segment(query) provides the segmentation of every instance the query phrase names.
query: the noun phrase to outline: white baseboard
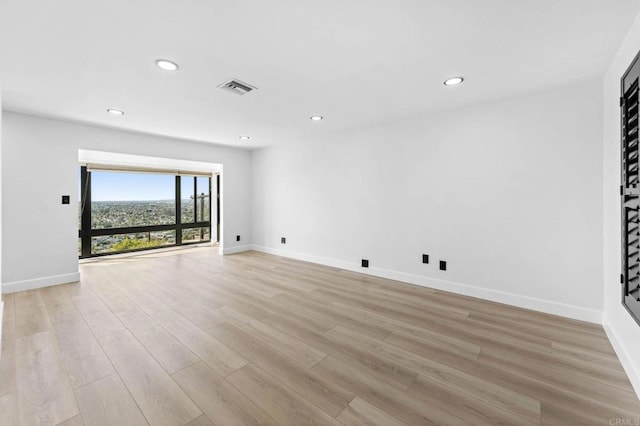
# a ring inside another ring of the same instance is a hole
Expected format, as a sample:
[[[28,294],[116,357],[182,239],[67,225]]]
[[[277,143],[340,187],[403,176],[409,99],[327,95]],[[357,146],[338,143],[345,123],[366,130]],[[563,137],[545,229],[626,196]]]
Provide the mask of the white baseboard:
[[[610,325],[606,315],[603,320],[603,327],[607,336],[615,351],[639,399],[640,399],[640,366],[636,365],[628,356],[624,346],[614,330]]]
[[[46,287],[54,285],[76,282],[80,280],[80,275],[77,271],[76,273],[65,274],[59,275],[20,281],[5,283],[2,284],[2,292],[4,294]]]
[[[221,253],[224,255],[237,253],[252,250],[252,246],[250,245],[242,245],[244,246],[239,246],[227,248],[221,248]]]
[[[478,298],[519,307],[593,323],[602,324],[602,311],[541,299],[465,284],[396,271],[378,268],[362,268],[359,264],[311,255],[256,245],[252,245],[252,249],[258,251],[338,268],[375,276],[409,283],[430,288]]]

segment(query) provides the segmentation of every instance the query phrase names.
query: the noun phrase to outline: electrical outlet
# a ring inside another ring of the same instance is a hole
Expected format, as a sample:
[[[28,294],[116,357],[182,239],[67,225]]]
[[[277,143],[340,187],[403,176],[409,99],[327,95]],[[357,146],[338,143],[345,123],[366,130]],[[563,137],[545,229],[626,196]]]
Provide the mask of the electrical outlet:
[[[439,269],[443,271],[446,271],[447,269],[447,262],[445,261],[440,261],[439,264]]]
[[[286,244],[286,237],[281,237],[281,244]]]
[[[70,196],[68,195],[62,195],[62,204],[70,204]]]
[[[365,259],[362,259],[361,262],[361,266],[364,268],[368,268],[369,266],[369,260]]]
[[[429,255],[427,254],[423,254],[422,257],[422,263],[424,264],[428,264],[429,262]]]
[[[240,241],[240,235],[237,235],[236,237],[236,241]]]

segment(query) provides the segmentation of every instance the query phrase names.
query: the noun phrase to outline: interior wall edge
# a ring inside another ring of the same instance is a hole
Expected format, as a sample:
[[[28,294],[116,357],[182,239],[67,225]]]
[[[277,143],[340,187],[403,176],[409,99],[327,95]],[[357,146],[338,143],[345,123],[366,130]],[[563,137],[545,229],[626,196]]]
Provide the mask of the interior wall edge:
[[[44,277],[19,281],[3,283],[2,288],[2,293],[6,294],[41,288],[55,285],[66,284],[80,281],[80,272],[72,273]]]
[[[3,325],[4,321],[2,320],[3,318],[3,311],[4,303],[1,299],[0,301],[0,359],[1,361],[2,349],[2,333]]]
[[[444,280],[397,271],[379,268],[362,268],[359,264],[335,259],[319,257],[314,255],[277,249],[259,245],[252,245],[252,249],[257,251],[328,266],[365,274],[399,281],[420,286],[467,296],[555,315],[577,320],[598,324],[602,324],[603,313],[597,310],[574,305],[569,305],[554,301],[535,298],[476,286],[468,284]]]
[[[248,251],[253,249],[251,245],[242,245],[244,246],[239,246],[227,248],[222,248],[221,254],[226,255],[238,253]]]
[[[630,352],[624,347],[623,340],[619,338],[615,330],[610,321],[609,317],[605,314],[603,318],[603,328],[621,363],[639,399],[640,399],[640,367],[634,364],[633,360],[626,355]]]
[[[603,199],[603,290],[604,307],[603,325],[607,335],[633,386],[640,399],[640,328],[627,311],[622,303],[620,278],[622,258],[621,243],[622,239],[621,218],[621,207],[619,190],[621,182],[621,114],[619,101],[621,93],[620,79],[640,50],[640,13],[637,13],[634,22],[614,57],[603,79],[602,91],[603,95],[603,130],[602,145],[603,179],[602,185]]]
[[[3,287],[2,278],[2,257],[3,259],[2,250],[3,243],[2,220],[2,186],[2,155],[3,145],[2,141],[3,129],[3,125],[2,120],[3,116],[2,101],[2,88],[0,84],[0,296],[1,296]],[[2,334],[4,321],[3,318],[3,307],[4,303],[0,298],[0,359],[2,352]]]

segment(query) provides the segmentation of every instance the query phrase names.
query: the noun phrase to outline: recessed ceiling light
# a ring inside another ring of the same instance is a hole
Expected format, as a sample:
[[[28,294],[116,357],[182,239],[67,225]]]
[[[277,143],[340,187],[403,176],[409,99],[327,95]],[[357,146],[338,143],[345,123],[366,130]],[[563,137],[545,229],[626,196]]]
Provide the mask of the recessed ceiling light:
[[[313,121],[319,121],[323,120],[323,117],[321,116],[312,116],[309,118]]]
[[[248,140],[251,138],[248,136],[239,136],[239,139],[242,140]]]
[[[452,77],[454,78],[450,78],[444,81],[444,85],[447,86],[452,86],[460,84],[464,81],[464,78],[462,77]]]
[[[160,68],[164,70],[171,71],[175,71],[179,69],[179,66],[175,63],[171,61],[163,59],[159,59],[154,63]]]
[[[116,109],[107,109],[107,112],[113,115],[124,115],[124,111]]]

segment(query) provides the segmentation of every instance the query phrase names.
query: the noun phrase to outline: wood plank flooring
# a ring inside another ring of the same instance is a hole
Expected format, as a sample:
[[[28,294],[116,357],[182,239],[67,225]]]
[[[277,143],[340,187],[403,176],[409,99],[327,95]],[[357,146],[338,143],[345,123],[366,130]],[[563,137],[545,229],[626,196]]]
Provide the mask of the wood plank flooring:
[[[245,425],[250,424],[413,425],[424,424],[447,425],[611,425],[640,423],[640,404],[601,326],[252,251],[221,257],[215,248],[201,247],[89,261],[80,264],[82,282],[5,295],[3,343],[0,361],[0,425]]]

